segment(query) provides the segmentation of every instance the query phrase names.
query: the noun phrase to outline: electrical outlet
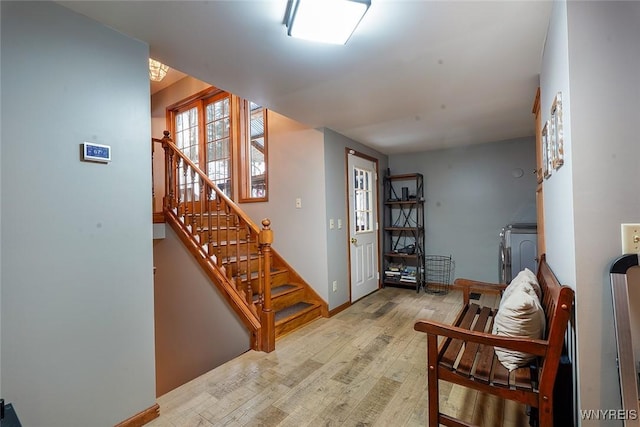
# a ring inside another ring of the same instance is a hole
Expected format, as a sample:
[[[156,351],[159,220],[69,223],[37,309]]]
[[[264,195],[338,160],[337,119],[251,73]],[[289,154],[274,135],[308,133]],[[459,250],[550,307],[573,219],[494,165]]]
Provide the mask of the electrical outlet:
[[[621,230],[622,250],[623,254],[640,253],[640,224],[621,224]]]
[[[295,201],[295,207],[298,209],[302,208],[302,205],[301,198],[296,198]]]
[[[337,291],[337,281],[333,281],[332,288],[334,293],[335,292]]]
[[[337,221],[338,227],[338,229],[342,229],[342,219],[338,219]]]

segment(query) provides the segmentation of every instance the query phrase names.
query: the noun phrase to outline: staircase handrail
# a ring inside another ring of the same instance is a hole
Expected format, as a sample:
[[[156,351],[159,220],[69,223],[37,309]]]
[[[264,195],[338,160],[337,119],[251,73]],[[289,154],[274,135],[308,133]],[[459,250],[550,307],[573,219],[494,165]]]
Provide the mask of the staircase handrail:
[[[153,141],[158,143],[167,144],[172,150],[176,154],[196,172],[202,180],[216,192],[217,196],[223,200],[234,212],[237,215],[247,223],[256,234],[260,234],[260,229],[257,224],[241,210],[239,206],[231,199],[201,170],[199,166],[194,163],[178,148],[170,137],[170,133],[168,131],[164,131],[165,137],[161,139],[153,138]]]

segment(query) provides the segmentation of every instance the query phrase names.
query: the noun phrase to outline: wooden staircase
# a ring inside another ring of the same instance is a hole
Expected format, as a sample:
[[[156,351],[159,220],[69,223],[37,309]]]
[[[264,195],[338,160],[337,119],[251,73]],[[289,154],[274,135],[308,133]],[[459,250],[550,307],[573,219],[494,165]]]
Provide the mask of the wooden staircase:
[[[174,145],[166,130],[163,139],[152,139],[162,144],[165,154],[165,195],[163,199],[164,219],[175,231],[251,333],[251,348],[268,352],[274,350],[276,339],[320,317],[328,317],[328,306],[313,289],[271,246],[273,236],[268,219],[262,220],[262,230]]]

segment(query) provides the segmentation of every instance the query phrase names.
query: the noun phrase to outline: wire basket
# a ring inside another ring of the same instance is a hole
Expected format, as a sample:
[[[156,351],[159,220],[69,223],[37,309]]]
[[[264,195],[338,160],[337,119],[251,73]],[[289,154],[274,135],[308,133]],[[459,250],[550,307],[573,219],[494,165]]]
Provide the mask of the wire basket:
[[[448,293],[450,286],[450,280],[452,261],[451,256],[433,255],[425,255],[425,292],[436,294],[444,294]]]

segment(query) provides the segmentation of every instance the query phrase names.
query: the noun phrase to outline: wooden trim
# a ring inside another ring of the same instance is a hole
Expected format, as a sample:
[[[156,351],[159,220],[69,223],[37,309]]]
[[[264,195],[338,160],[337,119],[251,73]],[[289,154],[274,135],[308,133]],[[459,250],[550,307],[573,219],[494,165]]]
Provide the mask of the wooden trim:
[[[348,301],[343,304],[329,311],[329,317],[331,317],[350,307],[352,305],[350,301]]]
[[[532,112],[535,116],[535,114],[539,114],[540,108],[540,87],[538,87],[535,95],[534,102],[532,108]]]
[[[159,223],[164,223],[166,222],[164,212],[154,212],[153,215],[153,222],[154,224]]]
[[[121,422],[115,425],[114,427],[137,427],[142,426],[159,417],[160,414],[159,409],[159,405],[156,403],[150,407]]]
[[[202,90],[188,97],[174,103],[166,107],[166,111],[177,109],[183,107],[192,102],[198,100],[208,98],[224,91],[213,86]]]
[[[264,183],[265,187],[265,196],[261,197],[251,197],[251,166],[250,164],[251,140],[250,108],[248,99],[240,99],[239,108],[238,145],[237,143],[238,153],[237,170],[239,175],[238,179],[239,185],[238,203],[269,202],[269,181],[268,177],[269,173],[268,146],[269,142],[268,121],[269,110],[265,107],[261,106],[263,110],[264,132],[263,137],[264,143],[263,152],[265,163]]]
[[[345,147],[347,154],[352,154],[376,163],[377,165],[380,161],[376,158],[356,150]]]

